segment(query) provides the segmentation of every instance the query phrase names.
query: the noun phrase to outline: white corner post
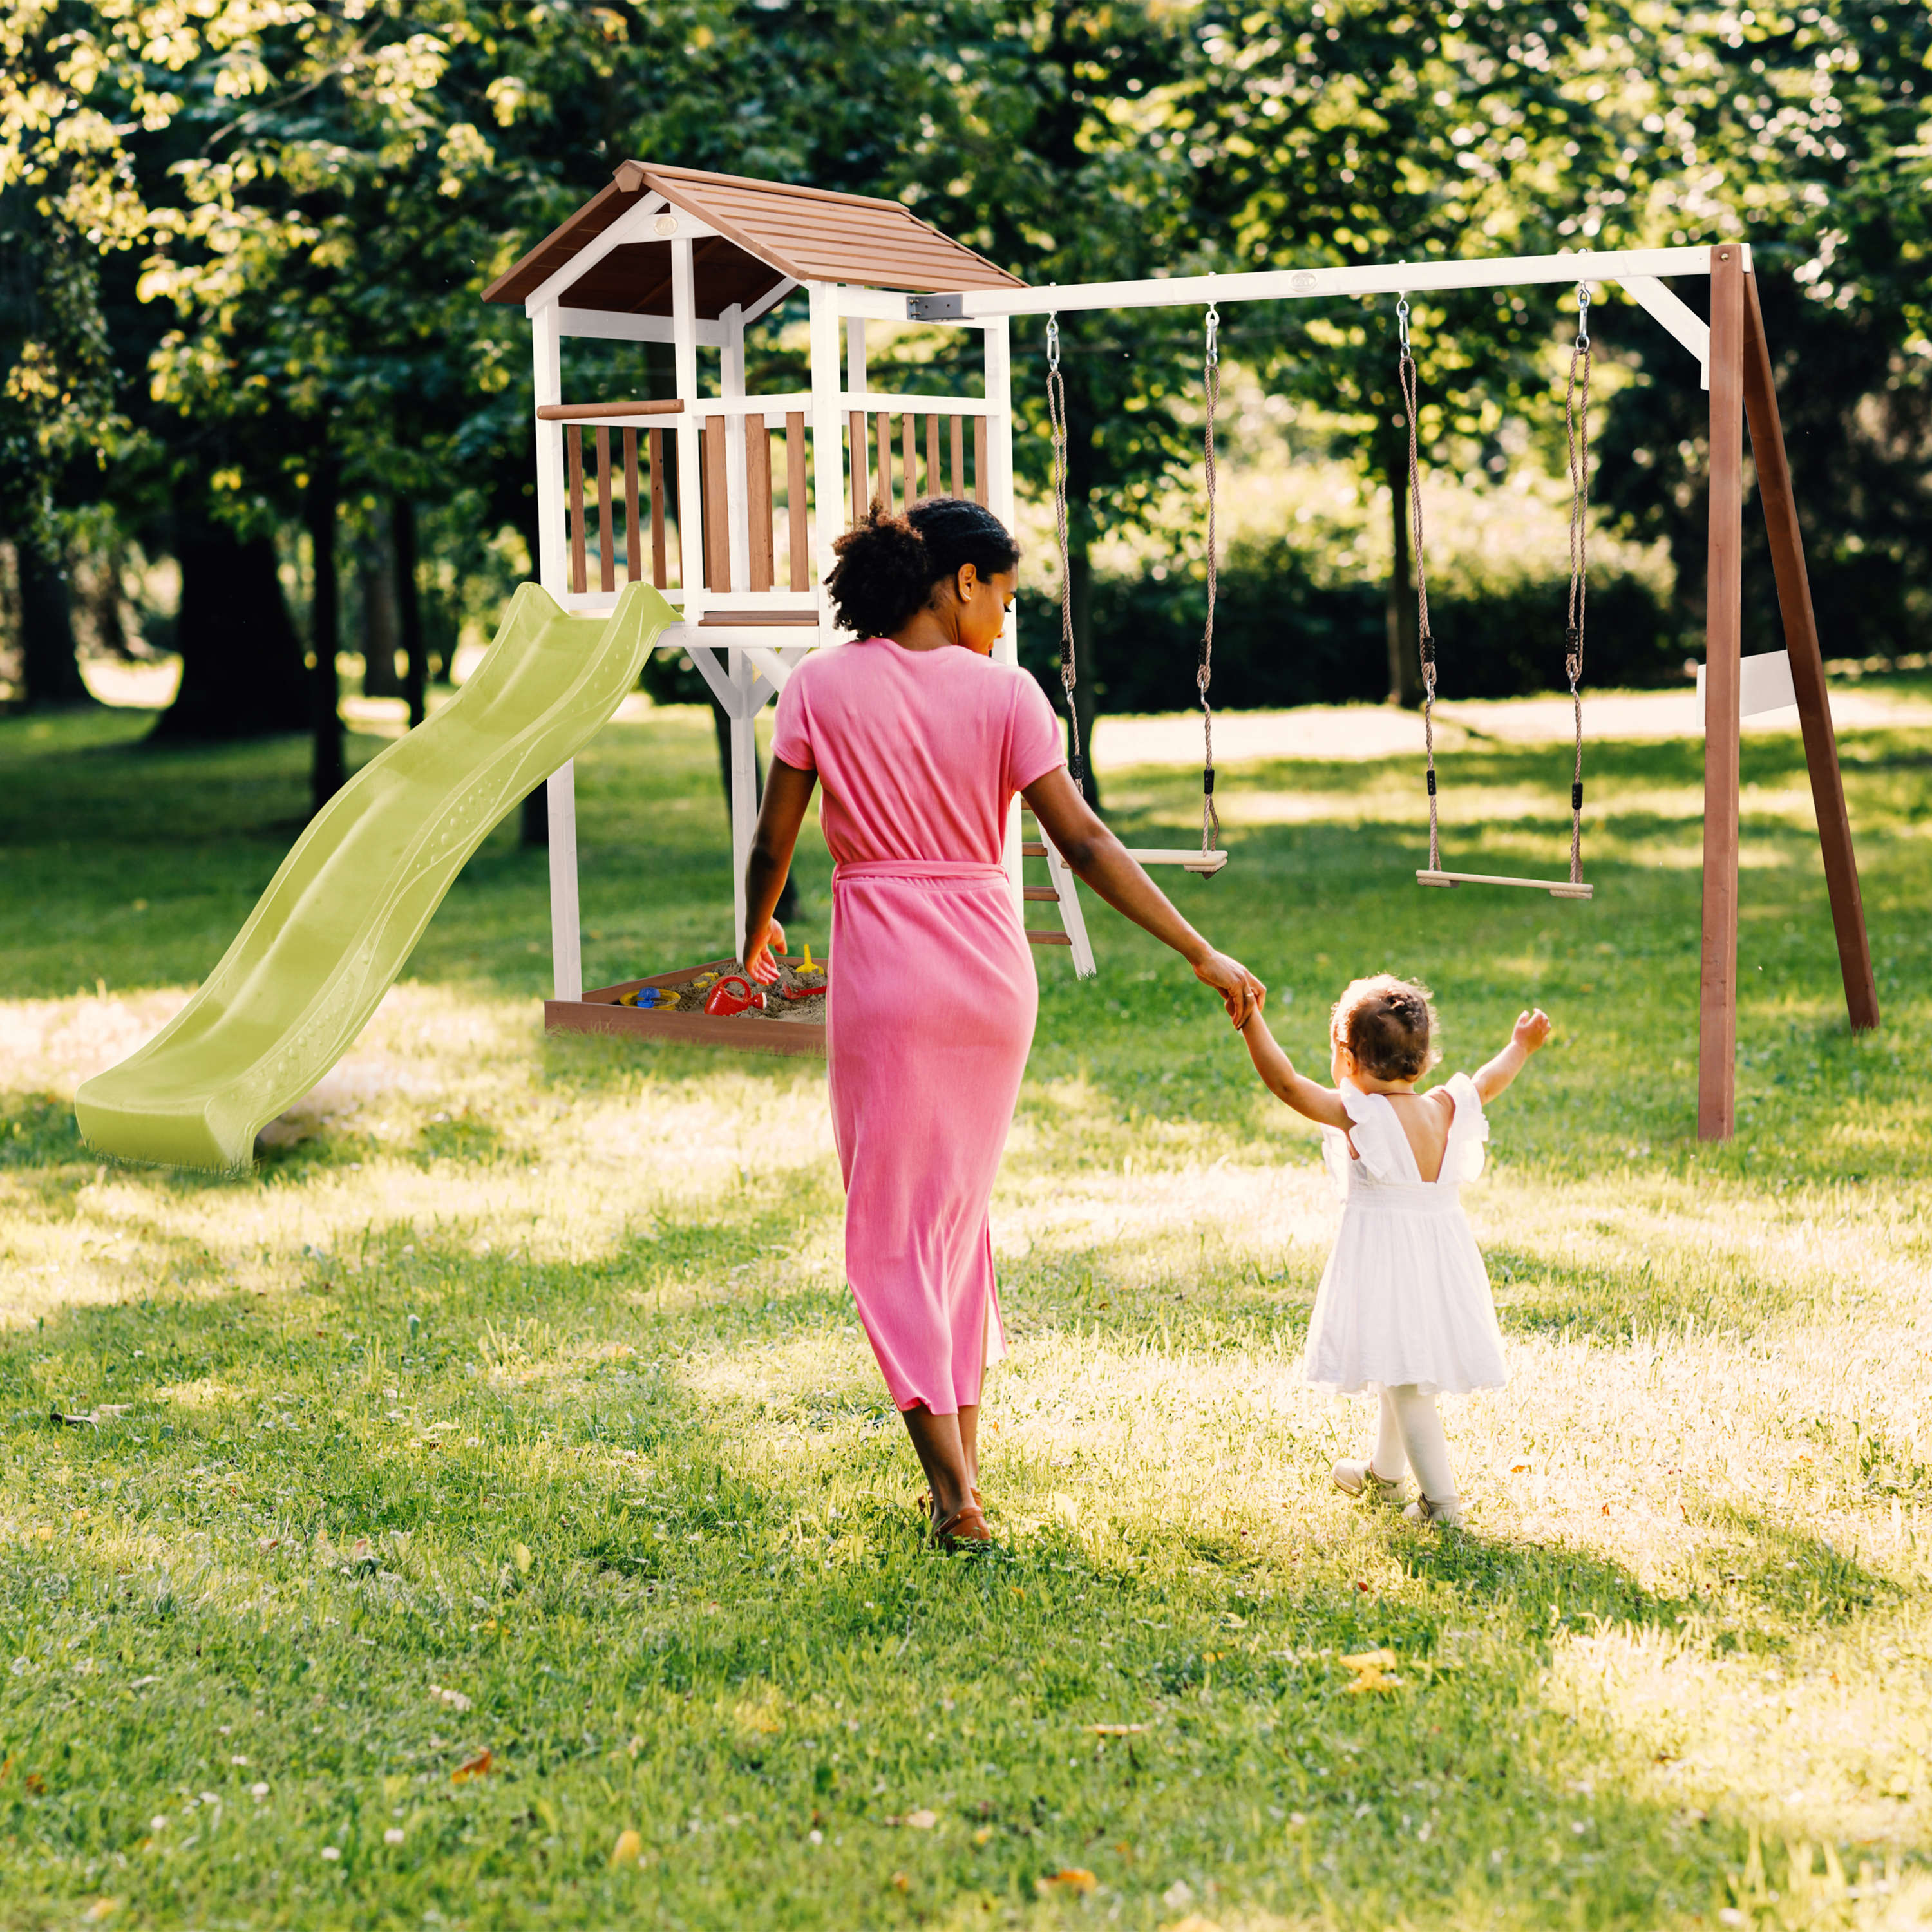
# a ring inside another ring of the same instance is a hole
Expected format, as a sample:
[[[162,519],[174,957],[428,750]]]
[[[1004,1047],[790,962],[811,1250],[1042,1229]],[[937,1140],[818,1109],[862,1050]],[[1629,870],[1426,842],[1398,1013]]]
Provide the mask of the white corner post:
[[[560,1001],[578,1001],[583,992],[579,886],[576,844],[573,762],[566,760],[549,778],[545,787],[548,822],[554,998]],[[534,560],[542,587],[560,603],[568,592],[562,424],[540,418],[535,421],[539,555]],[[544,304],[532,316],[535,402],[538,407],[562,402],[560,316],[554,301]]]
[[[705,589],[703,502],[698,436],[694,418],[686,416],[687,426],[676,430],[680,577],[685,623],[693,623],[702,615]],[[692,242],[688,236],[681,234],[671,238],[674,360],[678,398],[688,406],[698,399],[696,320]]]
[[[730,680],[736,701],[730,723],[730,815],[734,914],[734,958],[744,958],[748,913],[746,876],[759,808],[755,723],[764,693],[758,693],[759,673],[741,650],[729,651]]]
[[[844,526],[844,466],[842,458],[843,431],[840,397],[838,286],[814,281],[808,285],[811,388],[812,398],[813,502],[814,578],[820,611],[819,641],[830,641],[830,617],[823,585],[836,560],[831,545]]]
[[[991,472],[986,490],[988,507],[1011,531],[1015,520],[1010,338],[1010,322],[1004,316],[983,324],[985,397],[988,420],[988,452]],[[1019,800],[1015,799],[1007,816],[1003,858],[1016,916],[1024,923],[1024,866]],[[1003,634],[993,652],[996,662],[1018,665],[1016,611],[1008,613]]]
[[[728,516],[728,544],[732,590],[741,592],[750,590],[748,508],[749,496],[745,429],[748,417],[728,416],[715,419],[723,441],[727,481],[726,501],[738,514]],[[721,353],[720,394],[727,400],[743,401],[746,393],[745,325],[741,304],[733,304],[724,311],[724,339]]]

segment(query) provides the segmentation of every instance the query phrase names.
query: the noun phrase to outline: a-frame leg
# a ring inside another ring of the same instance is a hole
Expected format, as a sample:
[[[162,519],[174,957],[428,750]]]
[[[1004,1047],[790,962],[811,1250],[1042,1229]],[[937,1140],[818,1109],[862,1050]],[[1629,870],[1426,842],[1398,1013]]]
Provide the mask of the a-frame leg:
[[[1734,1132],[1742,599],[1743,388],[1745,282],[1739,245],[1715,245],[1712,250],[1705,770],[1697,1133],[1700,1140],[1726,1140]]]
[[[1821,652],[1755,275],[1744,277],[1744,394],[1761,506],[1765,516],[1786,642],[1796,691],[1849,1016],[1855,1031],[1875,1028],[1879,1022],[1879,1010],[1851,831],[1828,703]]]

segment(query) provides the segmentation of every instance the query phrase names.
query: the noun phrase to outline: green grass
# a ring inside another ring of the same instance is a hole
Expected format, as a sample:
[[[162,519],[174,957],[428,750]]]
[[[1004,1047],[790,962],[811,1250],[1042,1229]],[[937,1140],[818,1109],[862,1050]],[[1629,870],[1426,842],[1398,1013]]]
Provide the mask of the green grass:
[[[1849,733],[1844,746],[1886,1025],[1849,1036],[1796,737],[1746,740],[1738,1138],[1719,1149],[1693,1138],[1700,790],[1694,747],[1594,746],[1587,904],[1418,890],[1417,774],[1378,763],[1253,767],[1225,777],[1233,867],[1173,887],[1191,916],[1267,978],[1284,1042],[1312,1059],[1342,981],[1388,965],[1436,988],[1454,1064],[1472,1064],[1534,1000],[1561,1033],[1496,1113],[1490,1175],[1469,1194],[1510,1346],[1512,1388],[1448,1408],[1472,1533],[1415,1534],[1329,1491],[1327,1462],[1359,1439],[1363,1408],[1302,1390],[1295,1362],[1334,1216],[1309,1134],[1262,1094],[1213,1005],[1172,959],[1096,907],[1097,982],[1043,959],[1041,1027],[994,1212],[1013,1357],[988,1386],[986,1486],[1002,1545],[990,1558],[938,1558],[920,1543],[913,1465],[842,1286],[838,1192],[818,1067],[540,1036],[535,1003],[548,982],[546,862],[500,829],[470,865],[366,1037],[246,1181],[104,1168],[79,1146],[68,1103],[76,1078],[136,1041],[220,954],[300,822],[302,748],[150,752],[120,714],[0,724],[0,1926],[1594,1926],[1916,1924],[1932,1910],[1932,1517],[1924,1081],[1932,780],[1923,734]],[[578,764],[588,980],[642,974],[724,950],[730,884],[709,722],[664,712],[607,733]],[[1445,769],[1445,841],[1459,867],[1509,872],[1560,864],[1567,774],[1556,748],[1461,753]],[[1185,772],[1134,772],[1111,788],[1122,829],[1179,843],[1191,808]],[[828,866],[808,838],[799,936],[824,939]],[[1394,1650],[1396,1688],[1353,1696],[1343,1655]],[[48,1419],[127,1404],[94,1426]]]

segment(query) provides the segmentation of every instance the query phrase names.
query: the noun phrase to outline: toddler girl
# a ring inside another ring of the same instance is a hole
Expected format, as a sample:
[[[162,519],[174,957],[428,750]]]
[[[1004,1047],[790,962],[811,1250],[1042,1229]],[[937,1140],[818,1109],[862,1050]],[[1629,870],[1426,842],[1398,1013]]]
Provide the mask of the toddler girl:
[[[1368,1460],[1336,1462],[1332,1480],[1343,1491],[1390,1504],[1400,1501],[1405,1472],[1413,1468],[1420,1496],[1403,1511],[1409,1521],[1460,1522],[1461,1514],[1436,1396],[1504,1385],[1500,1336],[1485,1267],[1459,1202],[1460,1184],[1480,1174],[1489,1129],[1483,1108],[1508,1087],[1549,1036],[1551,1022],[1540,1010],[1520,1015],[1509,1043],[1473,1077],[1462,1072],[1420,1095],[1414,1085],[1440,1057],[1433,1043],[1436,1020],[1426,989],[1385,974],[1353,981],[1334,1006],[1330,1022],[1332,1088],[1298,1074],[1256,1010],[1241,1029],[1258,1074],[1281,1101],[1324,1128],[1324,1154],[1344,1208],[1341,1228],[1318,1292],[1306,1350],[1306,1379],[1352,1394],[1372,1384],[1379,1389],[1380,1419],[1376,1445]]]

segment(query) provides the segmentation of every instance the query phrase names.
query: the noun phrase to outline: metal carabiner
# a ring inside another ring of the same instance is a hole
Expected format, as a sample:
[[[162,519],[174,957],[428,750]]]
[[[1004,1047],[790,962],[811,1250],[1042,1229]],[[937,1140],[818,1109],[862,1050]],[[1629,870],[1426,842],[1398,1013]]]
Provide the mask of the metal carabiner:
[[[1057,312],[1051,312],[1048,317],[1046,331],[1046,346],[1049,370],[1057,370],[1060,365],[1060,332],[1057,319]]]
[[[1205,317],[1206,338],[1205,362],[1208,367],[1213,368],[1218,364],[1217,332],[1220,320],[1216,307],[1210,304]]]
[[[1588,328],[1588,316],[1591,298],[1587,284],[1580,281],[1576,286],[1578,316],[1578,331],[1576,340],[1578,349],[1587,350],[1592,344]]]
[[[1396,315],[1400,347],[1406,355],[1410,347],[1409,322],[1410,308],[1405,291],[1399,294]]]

